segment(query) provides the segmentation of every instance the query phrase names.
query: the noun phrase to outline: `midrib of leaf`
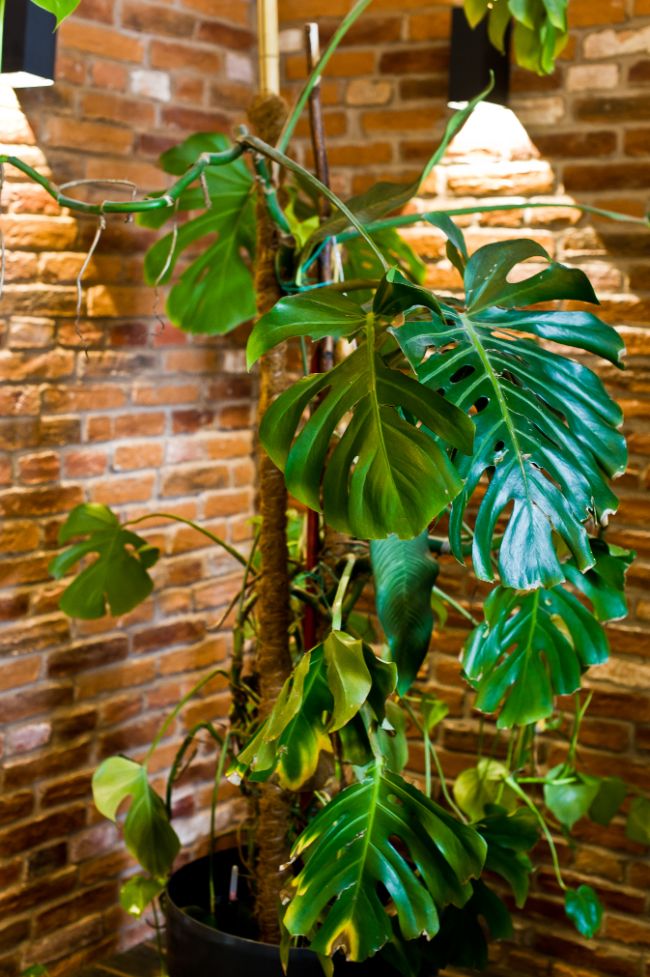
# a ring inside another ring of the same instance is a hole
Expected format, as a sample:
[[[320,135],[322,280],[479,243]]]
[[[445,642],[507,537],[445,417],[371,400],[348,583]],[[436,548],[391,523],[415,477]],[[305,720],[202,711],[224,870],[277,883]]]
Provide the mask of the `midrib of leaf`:
[[[392,473],[393,469],[389,459],[388,451],[385,441],[380,412],[380,407],[377,395],[377,383],[375,359],[375,318],[373,312],[367,314],[366,328],[369,381],[369,393],[371,408],[377,431],[377,442],[385,463],[385,468],[389,472],[393,490],[397,493],[397,487]]]
[[[507,403],[497,376],[490,360],[489,355],[482,343],[479,335],[473,324],[470,316],[459,313],[459,317],[474,348],[485,370],[490,383],[494,391],[515,452],[516,459],[520,469],[526,490],[526,498],[530,507],[530,501],[527,474],[522,451],[515,426]]]
[[[374,782],[371,793],[368,817],[368,823],[363,842],[362,851],[359,860],[359,868],[352,902],[355,907],[365,871],[365,867],[369,849],[372,843],[371,838],[377,811],[381,780],[381,772],[378,764],[374,769]]]
[[[527,679],[527,674],[533,642],[533,639],[536,629],[539,609],[540,589],[537,589],[534,593],[532,608],[530,615],[530,625],[528,631],[527,642],[523,653],[524,663],[523,672],[518,681],[525,683]]]

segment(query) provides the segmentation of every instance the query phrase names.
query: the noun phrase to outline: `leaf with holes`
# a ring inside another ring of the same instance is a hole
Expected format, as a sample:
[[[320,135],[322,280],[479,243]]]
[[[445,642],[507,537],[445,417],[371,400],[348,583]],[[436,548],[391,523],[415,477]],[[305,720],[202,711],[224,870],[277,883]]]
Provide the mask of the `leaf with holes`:
[[[288,491],[312,509],[320,510],[322,484],[322,507],[327,524],[338,530],[368,539],[384,538],[392,534],[406,539],[418,534],[446,507],[462,487],[446,452],[427,434],[403,418],[403,410],[434,432],[444,441],[463,451],[471,450],[473,424],[464,413],[411,377],[387,366],[375,344],[374,314],[368,315],[365,329],[366,339],[347,358],[328,373],[312,375],[297,382],[275,400],[265,414],[259,432],[264,447],[277,466],[284,471]],[[311,405],[312,413],[301,428],[302,417]]]
[[[226,166],[205,170],[205,183],[211,206],[206,211],[202,188],[193,187],[182,194],[178,206],[179,212],[200,210],[204,212],[189,220],[156,242],[145,257],[145,278],[149,284],[166,284],[171,280],[178,261],[195,245],[200,245],[200,253],[190,261],[170,290],[167,302],[167,312],[173,323],[188,332],[211,334],[227,332],[255,316],[255,306],[253,282],[250,268],[255,246],[254,183],[244,161],[240,158]],[[184,172],[204,152],[221,152],[231,145],[224,135],[204,133],[195,135],[162,155],[160,162],[165,170],[176,175]],[[170,215],[167,209],[142,222],[158,227]]]
[[[450,539],[455,556],[462,559],[461,528],[469,503],[485,476],[491,479],[478,507],[472,556],[477,576],[488,581],[495,578],[491,560],[498,520],[504,516],[507,521],[499,549],[498,567],[503,584],[523,590],[560,583],[565,575],[555,544],[555,536],[571,551],[580,572],[595,564],[584,525],[591,517],[603,523],[618,504],[607,480],[623,473],[626,463],[625,441],[620,433],[621,411],[607,394],[599,378],[584,365],[548,349],[548,342],[557,342],[599,355],[617,365],[623,345],[614,330],[590,313],[562,311],[518,311],[515,306],[561,299],[596,301],[584,272],[551,261],[545,250],[534,241],[518,240],[484,246],[470,258],[465,271],[466,304],[444,304],[443,317],[432,314],[428,322],[410,321],[393,331],[422,382],[465,411],[475,411],[476,434],[474,455],[455,459],[464,485],[452,508]],[[511,282],[508,275],[527,258],[543,258],[547,267],[523,281]]]
[[[559,586],[549,590],[541,589],[527,594],[500,587],[495,588],[484,603],[485,621],[472,632],[463,650],[462,661],[466,677],[477,691],[476,708],[488,713],[499,711],[497,722],[499,728],[531,724],[552,714],[554,696],[569,694],[579,689],[581,676],[586,668],[607,661],[609,646],[604,629],[589,611],[566,589]]]
[[[371,542],[370,551],[374,576],[377,613],[388,642],[392,659],[397,666],[398,675],[397,691],[403,696],[413,683],[427,653],[433,628],[433,613],[431,605],[431,592],[438,574],[438,564],[431,557],[428,544],[428,535],[426,530],[412,540],[401,540],[395,536]]]
[[[309,937],[311,949],[328,956],[340,948],[352,961],[360,961],[375,953],[392,938],[391,919],[395,914],[401,935],[407,941],[424,934],[431,938],[439,929],[439,909],[451,903],[461,907],[471,895],[470,879],[480,875],[485,855],[485,842],[472,828],[465,826],[396,774],[383,773],[377,764],[363,781],[345,789],[316,816],[293,845],[292,858],[303,858],[304,866],[291,884],[294,893],[284,914],[284,924],[293,936]]]
[[[159,551],[140,536],[122,527],[116,516],[106,506],[97,504],[81,504],[72,510],[59,532],[59,543],[65,543],[77,536],[87,536],[87,540],[75,544],[52,560],[48,569],[54,579],[60,579],[82,558],[93,553],[97,553],[97,559],[78,573],[59,599],[59,607],[69,616],[84,619],[101,618],[109,610],[114,617],[125,614],[147,598],[153,588],[153,581],[148,572],[158,559]]]

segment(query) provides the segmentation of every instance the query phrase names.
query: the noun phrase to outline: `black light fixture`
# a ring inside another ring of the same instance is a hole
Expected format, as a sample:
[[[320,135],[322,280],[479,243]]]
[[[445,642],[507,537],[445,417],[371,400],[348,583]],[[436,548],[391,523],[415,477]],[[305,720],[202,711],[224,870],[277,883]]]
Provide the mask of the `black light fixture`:
[[[466,103],[487,87],[491,71],[494,76],[494,86],[488,98],[492,104],[506,105],[508,101],[510,66],[509,53],[509,29],[506,34],[503,54],[492,45],[488,36],[488,19],[487,15],[475,28],[470,27],[462,7],[454,7],[452,13],[451,56],[449,82],[449,103]]]
[[[55,16],[29,0],[5,0],[2,30],[2,47],[0,65],[0,81],[14,88],[35,87],[53,84],[54,78],[56,43],[56,21]]]

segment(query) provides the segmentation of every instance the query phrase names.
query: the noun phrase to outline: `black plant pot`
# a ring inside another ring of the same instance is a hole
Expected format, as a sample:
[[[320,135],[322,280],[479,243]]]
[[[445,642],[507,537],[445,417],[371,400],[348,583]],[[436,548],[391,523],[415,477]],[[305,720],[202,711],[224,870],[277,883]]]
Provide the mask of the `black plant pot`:
[[[217,917],[224,929],[216,929],[200,920],[201,912],[205,913],[209,904],[209,881],[210,859],[206,857],[190,863],[173,874],[168,884],[166,900],[168,963],[169,977],[284,977],[278,947],[253,939],[254,925],[246,908],[249,898],[245,879],[240,878],[238,906],[243,910],[238,914],[227,900],[232,866],[240,863],[236,850],[229,849],[214,854],[214,877],[217,906]],[[342,958],[335,963],[335,977],[396,977],[396,971],[377,957],[360,964],[348,963]],[[287,977],[323,977],[323,970],[315,953],[305,949],[291,949]]]

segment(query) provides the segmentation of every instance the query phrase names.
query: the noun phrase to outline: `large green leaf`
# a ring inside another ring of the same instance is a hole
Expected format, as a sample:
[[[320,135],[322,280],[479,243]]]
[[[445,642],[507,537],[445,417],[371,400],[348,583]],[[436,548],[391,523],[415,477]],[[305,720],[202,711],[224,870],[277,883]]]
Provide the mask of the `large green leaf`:
[[[443,304],[444,319],[432,313],[427,323],[420,318],[395,329],[395,335],[412,364],[416,365],[421,381],[464,410],[475,412],[476,434],[474,456],[455,460],[465,486],[453,505],[450,538],[455,555],[462,557],[461,526],[471,499],[486,475],[491,481],[482,498],[476,519],[472,561],[479,578],[492,581],[494,572],[491,559],[497,522],[512,505],[499,551],[498,569],[504,583],[519,590],[557,584],[565,578],[554,537],[561,538],[582,571],[594,564],[584,524],[590,517],[604,522],[618,503],[606,479],[622,474],[626,463],[625,441],[619,431],[622,412],[608,396],[599,378],[587,367],[548,348],[548,340],[592,352],[618,365],[622,344],[615,331],[589,312],[517,311],[513,306],[565,298],[594,302],[595,296],[583,272],[551,261],[544,249],[533,241],[519,240],[484,246],[473,255],[465,269],[466,304]],[[520,282],[509,282],[509,274],[521,261],[536,256],[548,262],[545,269]]]
[[[343,632],[333,631],[324,641],[302,657],[289,680],[285,684],[268,718],[232,764],[227,777],[237,782],[246,777],[252,781],[264,781],[275,775],[281,785],[287,789],[297,790],[315,774],[322,750],[331,751],[330,734],[340,730],[354,718],[367,700],[373,708],[377,696],[383,708],[385,697],[393,691],[396,677],[394,666],[377,659],[371,649]],[[384,718],[380,707],[377,711],[379,722]]]
[[[108,606],[112,615],[119,616],[131,610],[145,599],[153,590],[153,581],[148,572],[158,559],[159,551],[140,536],[122,527],[116,516],[106,506],[97,504],[81,504],[72,510],[59,532],[59,543],[65,543],[77,536],[88,536],[86,540],[70,547],[51,561],[48,572],[59,580],[81,559],[91,553],[97,553],[97,559],[82,570],[68,586],[59,600],[59,606],[68,616],[86,619],[94,619],[104,616]]]
[[[296,842],[291,856],[304,859],[304,866],[292,883],[294,893],[284,915],[284,924],[293,936],[309,937],[311,949],[328,956],[340,949],[354,962],[370,957],[392,938],[391,916],[396,915],[402,937],[408,941],[421,935],[434,936],[439,927],[439,909],[450,903],[461,907],[472,894],[469,879],[479,877],[485,856],[485,842],[472,828],[462,825],[401,777],[383,772],[376,765],[365,780],[344,790],[314,818]]]
[[[266,315],[257,320],[247,343],[247,360],[249,368],[267,351],[289,338],[306,337],[317,340],[329,337],[336,339],[352,336],[366,326],[366,315],[358,304],[336,291],[326,288],[282,298]]]
[[[130,797],[131,801],[123,829],[126,846],[142,866],[157,879],[163,879],[170,870],[173,862],[180,849],[180,841],[169,821],[164,803],[148,783],[146,766],[124,757],[114,756],[106,759],[94,773],[92,783],[95,804],[100,813],[115,822],[118,808],[123,801]]]
[[[253,180],[243,160],[239,159],[227,166],[206,170],[205,179],[211,206],[206,212],[202,189],[194,187],[182,193],[178,206],[179,211],[205,210],[161,239],[148,251],[145,261],[145,277],[149,284],[165,284],[170,281],[179,259],[190,247],[201,244],[200,252],[187,266],[170,290],[167,302],[167,311],[171,321],[186,331],[196,333],[226,333],[255,315],[255,299],[250,264],[254,256],[255,238],[255,221],[253,199]],[[231,145],[223,134],[206,134],[193,135],[181,145],[170,150],[161,157],[160,163],[167,172],[180,175],[205,152],[220,152]],[[161,211],[145,222],[157,227],[169,212]]]
[[[426,266],[413,249],[395,228],[386,228],[379,231],[373,231],[373,240],[379,249],[389,262],[399,268],[401,272],[417,284],[423,285],[426,274]],[[380,279],[384,273],[384,269],[377,256],[362,237],[357,237],[345,242],[343,265],[346,279]],[[371,298],[372,292],[358,289],[355,293],[355,298],[359,303],[363,303]]]
[[[406,693],[414,681],[427,653],[433,628],[433,614],[431,606],[431,592],[438,574],[438,564],[431,557],[428,544],[428,535],[426,530],[412,540],[401,540],[395,536],[371,542],[370,551],[374,577],[377,613],[388,642],[392,659],[397,666],[398,676],[397,689],[401,696]]]
[[[472,632],[461,655],[465,673],[477,692],[476,708],[488,713],[500,710],[496,724],[500,728],[533,723],[552,714],[554,696],[572,693],[579,688],[582,673],[588,667],[607,660],[609,648],[606,633],[601,625],[573,594],[561,586],[524,593],[497,586],[484,603],[485,621]]]
[[[366,339],[341,363],[327,373],[306,377],[281,394],[267,411],[260,428],[261,441],[274,462],[284,471],[287,487],[295,497],[313,509],[321,509],[321,484],[325,519],[333,528],[364,538],[383,538],[393,533],[405,539],[419,534],[461,489],[461,484],[444,450],[431,437],[403,418],[402,410],[439,435],[442,440],[464,451],[470,451],[474,427],[468,417],[433,391],[385,363],[375,343],[374,313],[369,313],[365,329]],[[301,429],[301,420],[309,405],[314,411]]]

